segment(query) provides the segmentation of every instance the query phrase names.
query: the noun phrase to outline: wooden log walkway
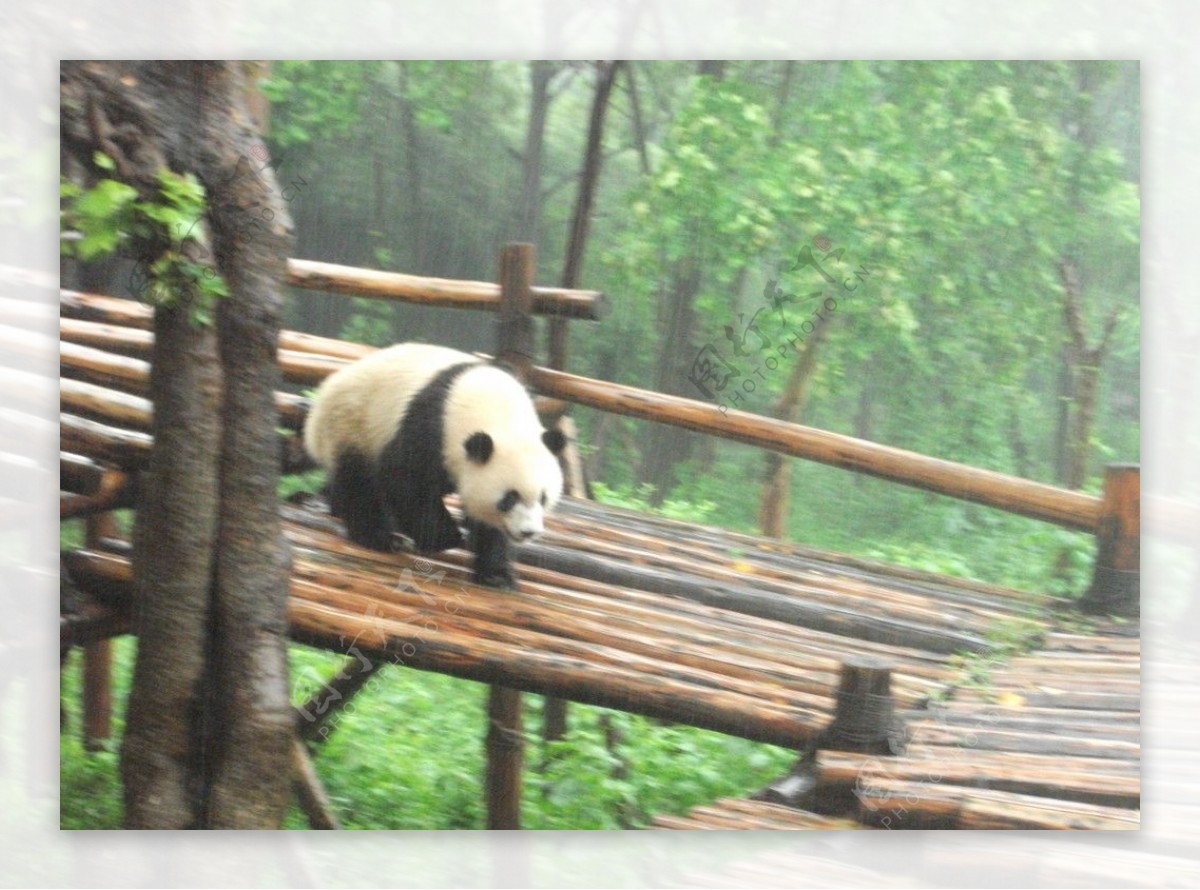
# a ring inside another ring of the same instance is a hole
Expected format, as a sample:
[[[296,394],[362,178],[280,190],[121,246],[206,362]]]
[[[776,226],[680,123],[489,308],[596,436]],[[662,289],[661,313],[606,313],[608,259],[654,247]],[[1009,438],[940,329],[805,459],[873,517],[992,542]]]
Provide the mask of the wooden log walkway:
[[[862,827],[1137,828],[1139,799],[1139,648],[1136,636],[1053,630],[1053,618],[1028,618],[1037,597],[1002,588],[922,573],[569,499],[552,518],[543,542],[522,548],[520,591],[498,591],[469,584],[467,553],[453,550],[436,559],[363,550],[345,541],[337,522],[317,507],[284,506],[285,531],[293,547],[292,634],[301,641],[348,654],[671,720],[787,747],[801,748],[815,741],[834,715],[839,667],[849,658],[870,654],[892,664],[892,692],[909,725],[909,747],[896,758],[823,750],[818,755],[821,814],[789,813],[792,828],[830,827],[850,809]],[[120,601],[129,581],[127,554],[85,549],[68,557],[75,580],[110,603]],[[778,805],[757,801],[719,804],[656,822],[659,827],[753,828],[779,818]],[[1043,631],[1041,650],[991,666],[988,628],[1018,616]],[[943,633],[982,642],[976,657],[988,675],[978,686],[963,685],[960,659],[942,650]],[[874,619],[889,619],[887,640],[870,623],[842,618],[858,608]],[[570,575],[551,565],[563,555],[572,559]],[[107,614],[103,627],[121,627]]]
[[[936,703],[909,723],[910,742],[901,755],[888,757],[822,750],[817,757],[817,786],[810,802],[817,812],[796,816],[792,828],[820,827],[821,811],[849,812],[856,827],[895,829],[1052,829],[1137,830],[1140,824],[1140,648],[1137,636],[1057,631],[1048,634],[1043,649],[997,666],[983,685],[954,687],[950,699]],[[658,817],[654,828],[754,829],[767,812],[760,801],[726,801],[695,809],[681,817]]]

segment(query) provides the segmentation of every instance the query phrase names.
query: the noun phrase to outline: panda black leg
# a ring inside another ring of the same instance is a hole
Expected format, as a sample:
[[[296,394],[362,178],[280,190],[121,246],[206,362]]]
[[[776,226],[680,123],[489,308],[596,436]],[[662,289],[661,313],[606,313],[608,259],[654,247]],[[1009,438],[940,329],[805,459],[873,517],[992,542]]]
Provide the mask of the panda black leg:
[[[425,496],[426,504],[420,509],[414,510],[410,508],[405,513],[395,512],[401,531],[411,537],[417,550],[422,553],[433,553],[461,546],[463,541],[461,532],[443,503],[439,495]]]
[[[360,546],[379,551],[390,551],[395,547],[393,522],[380,494],[372,464],[362,455],[352,451],[346,453],[338,460],[329,483],[329,491],[331,512],[343,520],[349,539]]]
[[[475,583],[493,587],[512,588],[516,586],[517,578],[510,559],[508,539],[504,533],[489,525],[468,519],[469,547],[475,555],[473,578]]]

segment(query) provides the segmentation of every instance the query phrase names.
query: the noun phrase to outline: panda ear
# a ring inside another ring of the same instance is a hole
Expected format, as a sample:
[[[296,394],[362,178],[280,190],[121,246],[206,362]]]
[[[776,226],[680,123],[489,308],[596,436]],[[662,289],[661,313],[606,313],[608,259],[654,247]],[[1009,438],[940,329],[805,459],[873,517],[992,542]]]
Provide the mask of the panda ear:
[[[477,464],[484,464],[488,461],[494,450],[493,439],[486,432],[476,432],[465,441],[464,446],[468,458]]]
[[[558,429],[545,430],[542,436],[543,442],[551,453],[557,455],[564,449],[567,443],[566,436]]]

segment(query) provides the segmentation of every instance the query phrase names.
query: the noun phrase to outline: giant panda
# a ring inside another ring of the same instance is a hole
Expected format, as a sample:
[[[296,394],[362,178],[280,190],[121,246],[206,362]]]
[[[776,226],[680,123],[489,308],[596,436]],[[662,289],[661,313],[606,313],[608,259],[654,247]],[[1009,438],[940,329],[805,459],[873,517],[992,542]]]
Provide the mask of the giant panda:
[[[528,540],[543,530],[545,515],[561,497],[563,480],[557,456],[566,444],[562,432],[543,429],[527,391],[513,375],[501,367],[453,349],[425,344],[405,343],[382,349],[335,372],[319,386],[304,428],[305,445],[311,456],[329,471],[328,490],[331,512],[341,518],[351,541],[374,550],[391,550],[397,530],[411,539],[419,552],[434,552],[461,545],[464,539],[442,500],[444,494],[457,491],[466,519],[469,544],[475,555],[474,580],[497,587],[515,584],[507,543]]]

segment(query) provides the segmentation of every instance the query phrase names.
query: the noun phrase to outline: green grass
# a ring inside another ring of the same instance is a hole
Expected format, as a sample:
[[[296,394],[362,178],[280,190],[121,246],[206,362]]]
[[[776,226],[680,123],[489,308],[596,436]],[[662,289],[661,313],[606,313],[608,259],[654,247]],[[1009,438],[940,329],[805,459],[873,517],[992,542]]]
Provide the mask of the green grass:
[[[606,829],[645,824],[654,813],[677,813],[724,795],[742,795],[757,790],[791,766],[794,752],[688,727],[664,725],[646,718],[574,704],[570,707],[568,737],[549,746],[540,739],[541,698],[525,696],[525,761],[523,825],[531,829]],[[335,729],[314,760],[345,829],[439,829],[484,827],[483,789],[486,686],[436,674],[391,667],[372,680],[341,714]],[[61,739],[61,827],[66,828],[120,828],[117,741],[108,752],[87,753],[79,740],[80,653],[74,652],[63,671],[61,689],[69,720]],[[292,647],[293,701],[299,702],[316,689],[320,679],[336,671],[342,657],[296,645]],[[117,736],[135,650],[131,638],[116,641],[114,691]],[[606,748],[601,718],[605,713],[625,738],[615,752]],[[293,806],[284,827],[306,829],[304,816]],[[626,779],[613,775],[619,761],[624,761]]]

